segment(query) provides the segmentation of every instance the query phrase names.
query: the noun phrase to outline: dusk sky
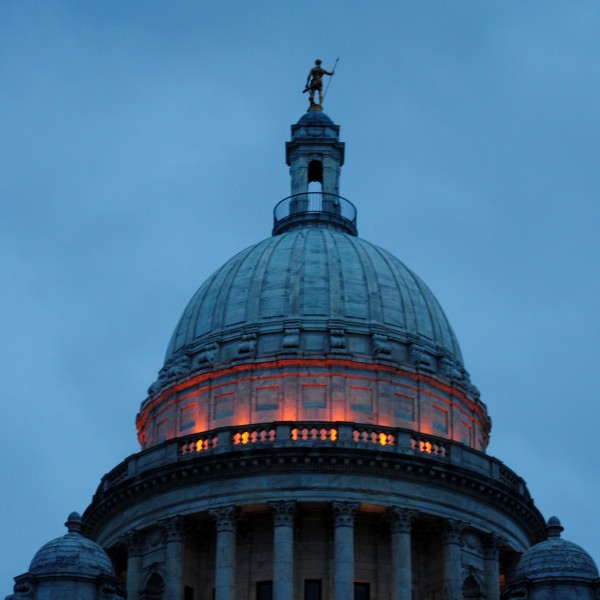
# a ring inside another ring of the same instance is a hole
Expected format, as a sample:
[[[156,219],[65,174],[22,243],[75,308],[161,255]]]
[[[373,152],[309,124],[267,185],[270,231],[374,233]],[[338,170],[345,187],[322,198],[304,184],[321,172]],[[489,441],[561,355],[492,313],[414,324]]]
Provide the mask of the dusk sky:
[[[461,344],[465,364],[493,419],[492,440],[488,451],[524,478],[543,516],[557,515],[565,527],[564,537],[580,544],[600,563],[600,435],[600,398],[595,377],[600,371],[600,5],[597,0],[439,0],[315,1],[0,0],[0,266],[3,285],[0,296],[2,456],[0,598],[12,591],[12,578],[26,571],[38,547],[67,531],[63,526],[69,511],[84,511],[103,475],[138,448],[133,419],[161,365],[169,338],[188,300],[203,281],[236,252],[270,235],[273,205],[290,193],[284,143],[308,104],[302,89],[316,57],[329,69],[341,57],[323,106],[347,143],[340,192],[357,206],[359,235],[393,253],[427,283],[443,306]]]

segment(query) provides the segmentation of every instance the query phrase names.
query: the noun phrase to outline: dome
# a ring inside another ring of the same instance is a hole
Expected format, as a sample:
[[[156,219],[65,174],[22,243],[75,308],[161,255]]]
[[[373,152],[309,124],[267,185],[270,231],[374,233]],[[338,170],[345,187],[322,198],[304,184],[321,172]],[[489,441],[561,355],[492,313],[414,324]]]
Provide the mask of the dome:
[[[404,341],[418,341],[433,352],[462,364],[461,352],[456,338],[442,308],[426,285],[399,260],[383,249],[361,239],[327,227],[303,227],[267,239],[237,254],[211,276],[193,296],[175,329],[166,354],[166,366],[179,356],[196,349],[219,337],[241,336],[245,331],[258,332],[280,326],[283,320],[292,321],[301,328],[316,329],[333,320],[358,334],[384,333]]]
[[[598,578],[598,570],[593,560],[587,552],[577,544],[561,538],[559,533],[563,529],[557,517],[551,517],[548,522],[548,539],[533,546],[523,554],[518,563],[513,576],[514,581],[525,579],[532,581],[550,578],[572,578],[594,580]]]
[[[332,120],[329,116],[322,112],[313,111],[309,111],[300,118],[297,123],[298,125],[311,126],[320,126],[329,125],[333,126],[334,124]]]
[[[339,177],[344,158],[344,143],[338,140],[339,128],[323,112],[308,112],[292,128],[292,140],[286,143],[286,162],[290,169],[292,194],[275,205],[273,235],[235,255],[205,281],[192,298],[174,329],[158,379],[151,385],[136,420],[139,442],[144,449],[172,438],[236,425],[295,420],[344,421],[405,428],[436,434],[484,451],[489,438],[490,422],[486,408],[463,365],[459,344],[439,303],[424,282],[391,253],[357,236],[355,206],[339,194]],[[308,190],[312,182],[321,185],[320,191]]]
[[[81,517],[76,513],[71,513],[66,524],[69,529],[68,533],[45,544],[35,555],[31,562],[29,569],[29,575],[66,575],[92,577],[103,575],[114,576],[112,562],[102,547],[93,541],[81,535]]]

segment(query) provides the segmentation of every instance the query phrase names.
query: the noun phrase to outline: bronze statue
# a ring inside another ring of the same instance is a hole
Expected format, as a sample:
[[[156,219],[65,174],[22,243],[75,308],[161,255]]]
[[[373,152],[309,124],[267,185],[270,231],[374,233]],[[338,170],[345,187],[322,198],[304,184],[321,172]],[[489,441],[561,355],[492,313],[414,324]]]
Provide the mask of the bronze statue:
[[[319,97],[319,105],[321,105],[324,99],[322,77],[325,75],[333,76],[335,69],[330,72],[321,67],[321,60],[317,59],[315,62],[315,67],[312,68],[308,76],[305,89],[304,88],[303,93],[309,92],[309,99],[311,106],[315,105],[314,98],[316,90],[318,91]]]

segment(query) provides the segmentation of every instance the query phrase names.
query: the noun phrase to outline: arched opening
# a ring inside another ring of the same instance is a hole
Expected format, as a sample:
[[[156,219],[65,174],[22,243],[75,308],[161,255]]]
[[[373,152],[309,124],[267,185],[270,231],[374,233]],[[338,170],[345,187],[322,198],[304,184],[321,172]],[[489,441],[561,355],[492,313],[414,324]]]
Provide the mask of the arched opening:
[[[308,169],[308,192],[322,192],[323,176],[323,167],[321,161],[317,160],[313,160],[309,162]]]
[[[157,573],[153,573],[149,578],[147,582],[144,590],[141,597],[141,600],[163,600],[164,584],[163,578]]]
[[[482,600],[483,598],[480,587],[476,579],[472,576],[468,576],[465,580],[462,587],[462,594],[464,600]]]

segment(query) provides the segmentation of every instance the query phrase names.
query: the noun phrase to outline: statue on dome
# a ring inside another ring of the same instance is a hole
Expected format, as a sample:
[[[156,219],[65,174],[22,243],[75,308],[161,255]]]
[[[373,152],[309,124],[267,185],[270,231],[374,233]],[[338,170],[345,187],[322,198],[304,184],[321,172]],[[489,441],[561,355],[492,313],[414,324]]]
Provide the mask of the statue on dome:
[[[310,111],[314,107],[321,106],[323,102],[325,95],[323,92],[323,83],[322,81],[323,75],[333,76],[335,72],[335,67],[339,59],[338,57],[332,71],[330,72],[322,68],[321,65],[322,61],[318,59],[315,62],[315,66],[310,70],[303,93],[309,92]],[[319,104],[316,104],[314,98],[316,92],[318,92],[319,100]]]

